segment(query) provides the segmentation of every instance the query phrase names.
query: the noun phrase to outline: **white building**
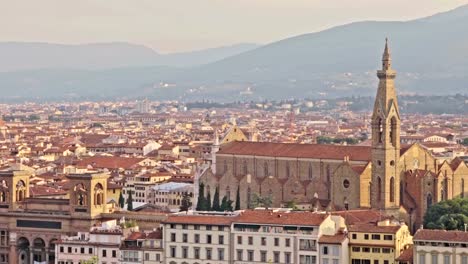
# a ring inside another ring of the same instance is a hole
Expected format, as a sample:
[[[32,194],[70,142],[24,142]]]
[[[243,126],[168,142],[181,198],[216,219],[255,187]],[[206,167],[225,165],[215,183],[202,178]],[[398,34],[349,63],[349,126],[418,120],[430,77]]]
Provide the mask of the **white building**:
[[[157,230],[147,233],[139,232],[135,232],[131,234],[124,240],[120,249],[121,251],[121,257],[119,263],[124,264],[135,264],[139,263],[152,264],[159,264],[164,263],[164,257],[162,241],[162,230]]]
[[[164,222],[164,237],[165,259],[167,264],[179,264],[183,263],[188,264],[206,264],[210,263],[225,264],[231,263],[230,244],[231,236],[230,227],[233,220],[237,214],[219,215],[206,215],[196,214],[186,215],[184,212],[176,215],[171,215]]]
[[[80,232],[75,236],[64,236],[56,243],[55,248],[56,255],[55,262],[57,264],[80,263],[80,261],[89,260],[97,258],[100,263],[115,264],[119,263],[120,252],[119,248],[124,234],[123,230],[121,229],[116,220],[112,220],[103,223],[98,227],[92,227],[90,232]]]
[[[250,210],[227,213],[198,212],[180,213],[168,217],[164,224],[164,239],[166,263],[171,264],[179,264],[184,263],[191,264],[226,263],[243,264],[260,263],[309,264],[327,263],[331,264],[340,263],[348,263],[348,247],[343,218],[323,213],[305,212],[293,212],[286,209],[276,209],[274,210]],[[322,242],[320,237],[326,237]]]
[[[415,264],[430,264],[434,263],[443,264],[468,264],[468,232],[456,231],[435,230],[419,229],[415,234],[413,238],[413,259]]]
[[[174,212],[178,212],[184,195],[190,195],[193,205],[194,201],[194,194],[193,196],[194,189],[193,184],[189,183],[173,182],[168,182],[152,187],[151,193],[150,195],[151,199],[150,203],[162,208],[166,208]]]

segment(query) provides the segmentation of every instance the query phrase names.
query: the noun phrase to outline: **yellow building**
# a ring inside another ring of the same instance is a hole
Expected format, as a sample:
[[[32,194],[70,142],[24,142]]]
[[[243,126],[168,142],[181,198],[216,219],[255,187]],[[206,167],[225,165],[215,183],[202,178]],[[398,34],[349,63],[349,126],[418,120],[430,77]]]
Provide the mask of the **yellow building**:
[[[387,219],[374,224],[360,224],[350,225],[348,228],[349,233],[350,259],[350,264],[395,264],[397,259],[403,251],[412,244],[412,239],[407,225],[397,222],[393,222]]]

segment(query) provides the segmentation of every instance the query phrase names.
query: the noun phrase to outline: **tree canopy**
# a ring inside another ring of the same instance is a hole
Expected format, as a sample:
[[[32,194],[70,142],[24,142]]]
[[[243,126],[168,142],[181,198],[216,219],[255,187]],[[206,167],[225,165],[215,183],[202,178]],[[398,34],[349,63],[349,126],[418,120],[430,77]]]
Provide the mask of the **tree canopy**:
[[[189,194],[184,194],[182,199],[180,207],[180,211],[185,211],[187,212],[190,208],[192,205],[191,198]]]
[[[450,200],[446,200],[433,205],[428,209],[424,217],[424,224],[425,228],[432,229],[457,230],[464,230],[464,224],[468,224],[468,198],[457,198]]]

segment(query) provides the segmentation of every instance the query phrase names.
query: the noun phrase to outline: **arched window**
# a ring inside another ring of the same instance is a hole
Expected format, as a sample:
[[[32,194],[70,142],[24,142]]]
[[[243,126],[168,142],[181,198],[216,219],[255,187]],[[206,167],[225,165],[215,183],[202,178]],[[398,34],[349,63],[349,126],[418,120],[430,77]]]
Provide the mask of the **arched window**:
[[[380,177],[378,177],[377,182],[377,201],[381,201],[381,194],[382,182]]]
[[[18,182],[16,186],[16,201],[23,201],[25,199],[26,191],[26,187],[24,181],[20,180]]]
[[[429,192],[427,195],[426,201],[427,203],[427,207],[425,208],[429,209],[429,208],[432,204],[433,200],[432,196]]]
[[[395,194],[394,177],[391,177],[390,180],[390,187],[389,185],[390,191],[389,189],[390,193],[389,194],[390,198],[390,202],[394,202],[395,200]]]
[[[461,195],[460,193],[461,198],[464,198],[465,197],[464,192],[465,194],[465,180],[463,179],[461,179]]]
[[[313,171],[312,164],[309,164],[308,172],[308,176],[309,180],[312,180],[313,178]]]
[[[243,174],[245,175],[249,174],[248,173],[247,161],[245,159],[243,162]]]
[[[103,186],[99,183],[97,183],[94,188],[94,205],[102,205],[104,202],[104,193]]]
[[[383,142],[383,127],[382,120],[380,117],[378,120],[378,142],[381,143]]]
[[[445,193],[443,188],[441,188],[440,193],[440,201],[446,200],[445,199]]]
[[[0,194],[0,202],[2,202],[2,203],[6,202],[6,193],[3,191],[1,191]]]
[[[75,194],[76,204],[80,206],[85,206],[87,203],[87,191],[83,184],[80,183],[75,186],[73,190],[74,190]]]
[[[397,140],[397,121],[395,117],[393,117],[391,118],[390,131],[390,140],[392,145],[395,146],[396,146]]]
[[[265,160],[264,165],[264,169],[263,167],[264,171],[264,177],[268,177],[269,175],[269,171],[268,164]]]

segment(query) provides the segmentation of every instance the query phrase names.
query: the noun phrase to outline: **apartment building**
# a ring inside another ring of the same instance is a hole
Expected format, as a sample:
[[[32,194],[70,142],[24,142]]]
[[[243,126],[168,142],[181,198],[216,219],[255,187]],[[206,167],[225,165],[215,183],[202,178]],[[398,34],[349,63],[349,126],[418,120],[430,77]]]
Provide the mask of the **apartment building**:
[[[413,259],[415,264],[468,264],[468,232],[458,231],[432,230],[421,229],[414,234]]]
[[[163,233],[166,263],[169,264],[206,264],[210,263],[225,264],[231,263],[230,245],[231,237],[230,227],[232,222],[236,217],[237,213],[219,214],[205,214],[196,213],[190,214],[181,213],[176,215],[170,215],[164,222],[164,233]]]
[[[164,263],[164,256],[162,242],[162,230],[156,230],[148,233],[140,232],[134,232],[129,235],[123,242],[120,248],[121,253],[120,262],[118,263],[125,264],[135,264],[139,263],[152,264],[159,264]]]
[[[102,223],[101,226],[91,228],[90,232],[78,232],[76,236],[63,236],[55,245],[56,258],[55,261],[56,264],[78,264],[82,261],[90,260],[94,258],[98,259],[99,263],[108,264],[115,264],[119,263],[119,258],[120,252],[119,247],[124,234],[122,228],[117,224],[116,219]]]
[[[254,210],[238,211],[231,213],[194,212],[171,215],[164,223],[164,238],[166,263],[170,264],[221,263],[233,263],[238,264],[255,263],[318,264],[323,256],[324,263],[348,263],[347,241],[343,218],[323,213],[303,212],[292,212],[287,209],[277,209],[273,210]],[[322,246],[319,241],[321,237],[326,237]]]
[[[192,200],[192,205],[194,202],[194,197],[193,193],[194,189],[193,184],[189,183],[177,182],[170,182],[157,185],[152,187],[149,197],[150,203],[162,208],[166,208],[174,212],[178,212],[184,195],[189,195]]]
[[[320,256],[319,245],[319,236],[326,235],[332,236],[336,234],[339,223],[335,222],[330,215],[323,213],[301,212],[292,212],[280,209],[275,211],[265,210],[252,210],[241,212],[233,223],[232,228],[232,233],[234,240],[232,247],[235,261],[233,263],[239,264],[248,263],[283,263],[290,264],[294,263],[307,264],[312,264],[319,263]]]
[[[405,249],[407,249],[412,243],[412,239],[407,225],[399,222],[386,219],[373,224],[370,223],[349,225],[348,228],[349,233],[350,261],[351,264],[395,264],[397,259]]]

